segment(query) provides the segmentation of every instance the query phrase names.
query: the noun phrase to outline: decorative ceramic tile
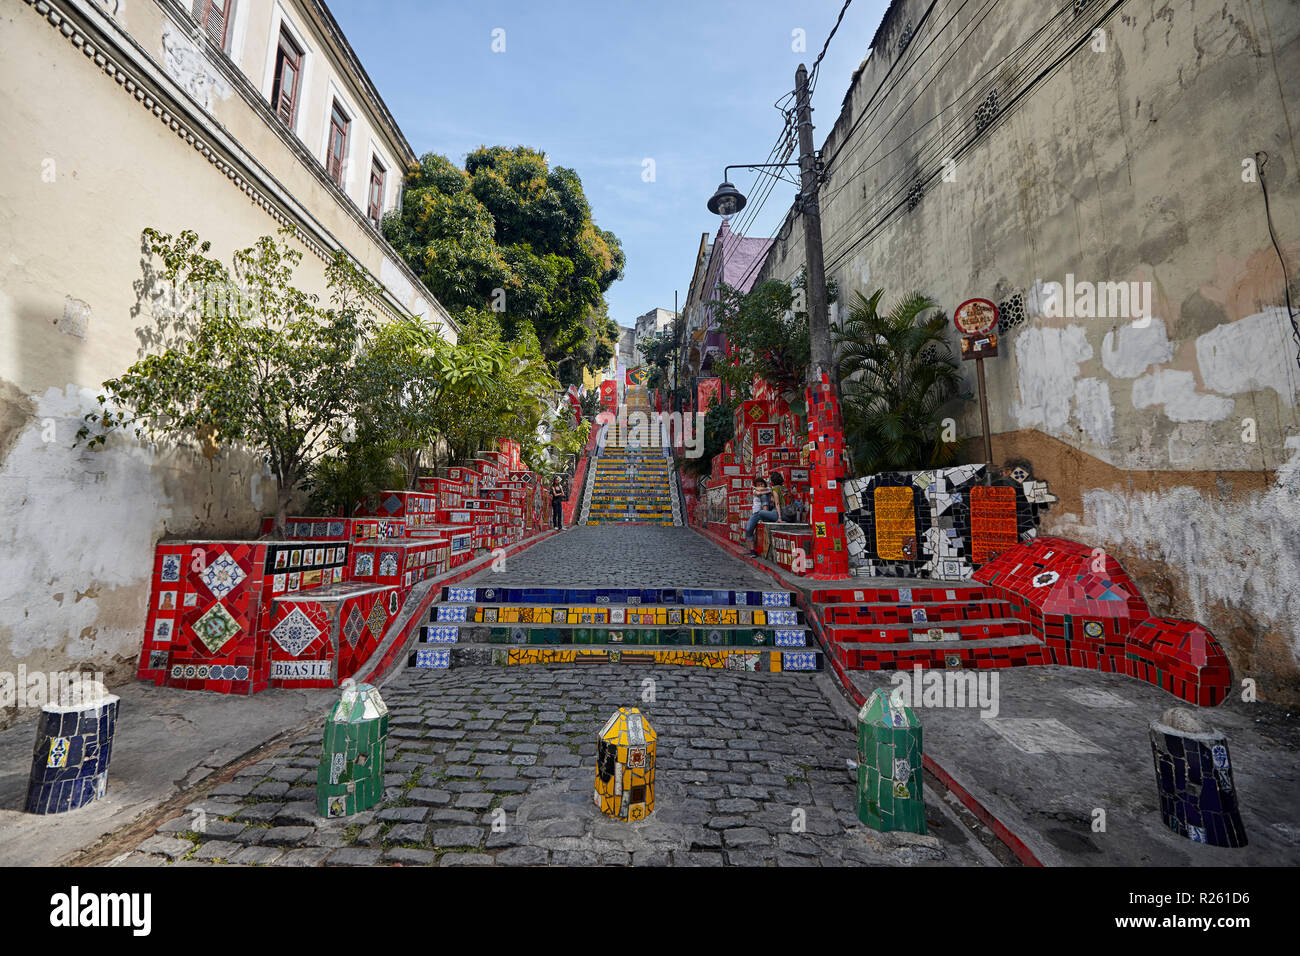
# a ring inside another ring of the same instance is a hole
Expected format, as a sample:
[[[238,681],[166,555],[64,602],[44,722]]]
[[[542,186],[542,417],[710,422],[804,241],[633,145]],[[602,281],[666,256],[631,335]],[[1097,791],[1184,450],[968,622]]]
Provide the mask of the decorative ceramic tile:
[[[221,555],[200,573],[199,577],[218,600],[224,598],[248,576],[228,552],[223,551]]]
[[[164,582],[178,582],[180,579],[182,560],[180,555],[170,554],[163,557],[160,574],[160,580]]]
[[[342,628],[342,633],[349,645],[355,647],[366,626],[366,621],[357,607],[353,605],[349,610]]]
[[[194,623],[193,628],[200,641],[211,653],[215,654],[229,641],[242,631],[240,625],[218,600]]]
[[[320,636],[320,630],[301,609],[295,606],[287,616],[271,629],[270,634],[279,646],[292,657],[297,657]]]

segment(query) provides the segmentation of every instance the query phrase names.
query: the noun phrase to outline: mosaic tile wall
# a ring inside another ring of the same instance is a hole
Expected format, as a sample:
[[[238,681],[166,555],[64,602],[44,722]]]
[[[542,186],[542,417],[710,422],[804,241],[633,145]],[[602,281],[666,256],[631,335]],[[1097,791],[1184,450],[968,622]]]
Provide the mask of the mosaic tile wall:
[[[984,465],[961,466],[906,473],[883,473],[844,482],[845,505],[850,526],[849,545],[855,571],[871,575],[950,580],[969,580],[975,568],[1017,543],[1036,536],[1042,510],[1055,500],[1044,484],[1025,477],[986,485]]]
[[[1159,686],[1181,698],[1205,707],[1220,704],[1230,689],[1231,677],[1228,661],[1217,641],[1204,627],[1193,622],[1154,617],[1135,583],[1112,556],[1099,549],[1062,538],[1038,537],[1003,552],[975,572],[976,582],[997,586],[1008,599],[1016,616],[1026,621],[1043,644],[1046,662],[1126,674]]]

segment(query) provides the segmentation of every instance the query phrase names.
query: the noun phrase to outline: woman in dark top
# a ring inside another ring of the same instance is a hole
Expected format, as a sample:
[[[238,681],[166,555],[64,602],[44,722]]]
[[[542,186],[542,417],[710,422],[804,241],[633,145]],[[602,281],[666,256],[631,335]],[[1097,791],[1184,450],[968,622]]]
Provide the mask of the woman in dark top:
[[[553,516],[553,525],[555,529],[563,530],[563,504],[566,497],[563,479],[557,474],[553,479],[550,490]]]

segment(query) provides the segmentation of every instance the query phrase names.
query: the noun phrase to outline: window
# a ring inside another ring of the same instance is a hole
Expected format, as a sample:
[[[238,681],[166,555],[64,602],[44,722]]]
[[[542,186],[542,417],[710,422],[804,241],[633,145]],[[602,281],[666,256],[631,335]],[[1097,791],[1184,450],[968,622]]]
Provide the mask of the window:
[[[194,0],[192,11],[195,18],[210,38],[224,51],[229,33],[229,25],[234,0]]]
[[[350,121],[337,102],[335,101],[332,108],[326,160],[327,173],[341,188],[344,184],[343,177],[348,131]]]
[[[302,52],[282,26],[275,64],[271,101],[273,108],[282,121],[292,129],[296,118],[297,106],[302,64]]]
[[[383,210],[384,189],[386,170],[377,158],[373,158],[369,186],[367,215],[377,228],[379,225]]]

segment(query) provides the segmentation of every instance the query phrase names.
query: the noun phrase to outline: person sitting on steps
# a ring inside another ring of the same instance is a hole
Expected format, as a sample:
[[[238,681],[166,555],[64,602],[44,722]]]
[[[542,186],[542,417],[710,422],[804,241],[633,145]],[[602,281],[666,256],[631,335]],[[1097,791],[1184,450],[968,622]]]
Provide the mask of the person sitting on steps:
[[[776,501],[765,479],[755,478],[753,484],[753,510],[746,527],[745,538],[750,544],[749,556],[757,557],[754,540],[757,524],[761,521],[769,522],[778,521],[780,517],[779,513],[776,509]]]

